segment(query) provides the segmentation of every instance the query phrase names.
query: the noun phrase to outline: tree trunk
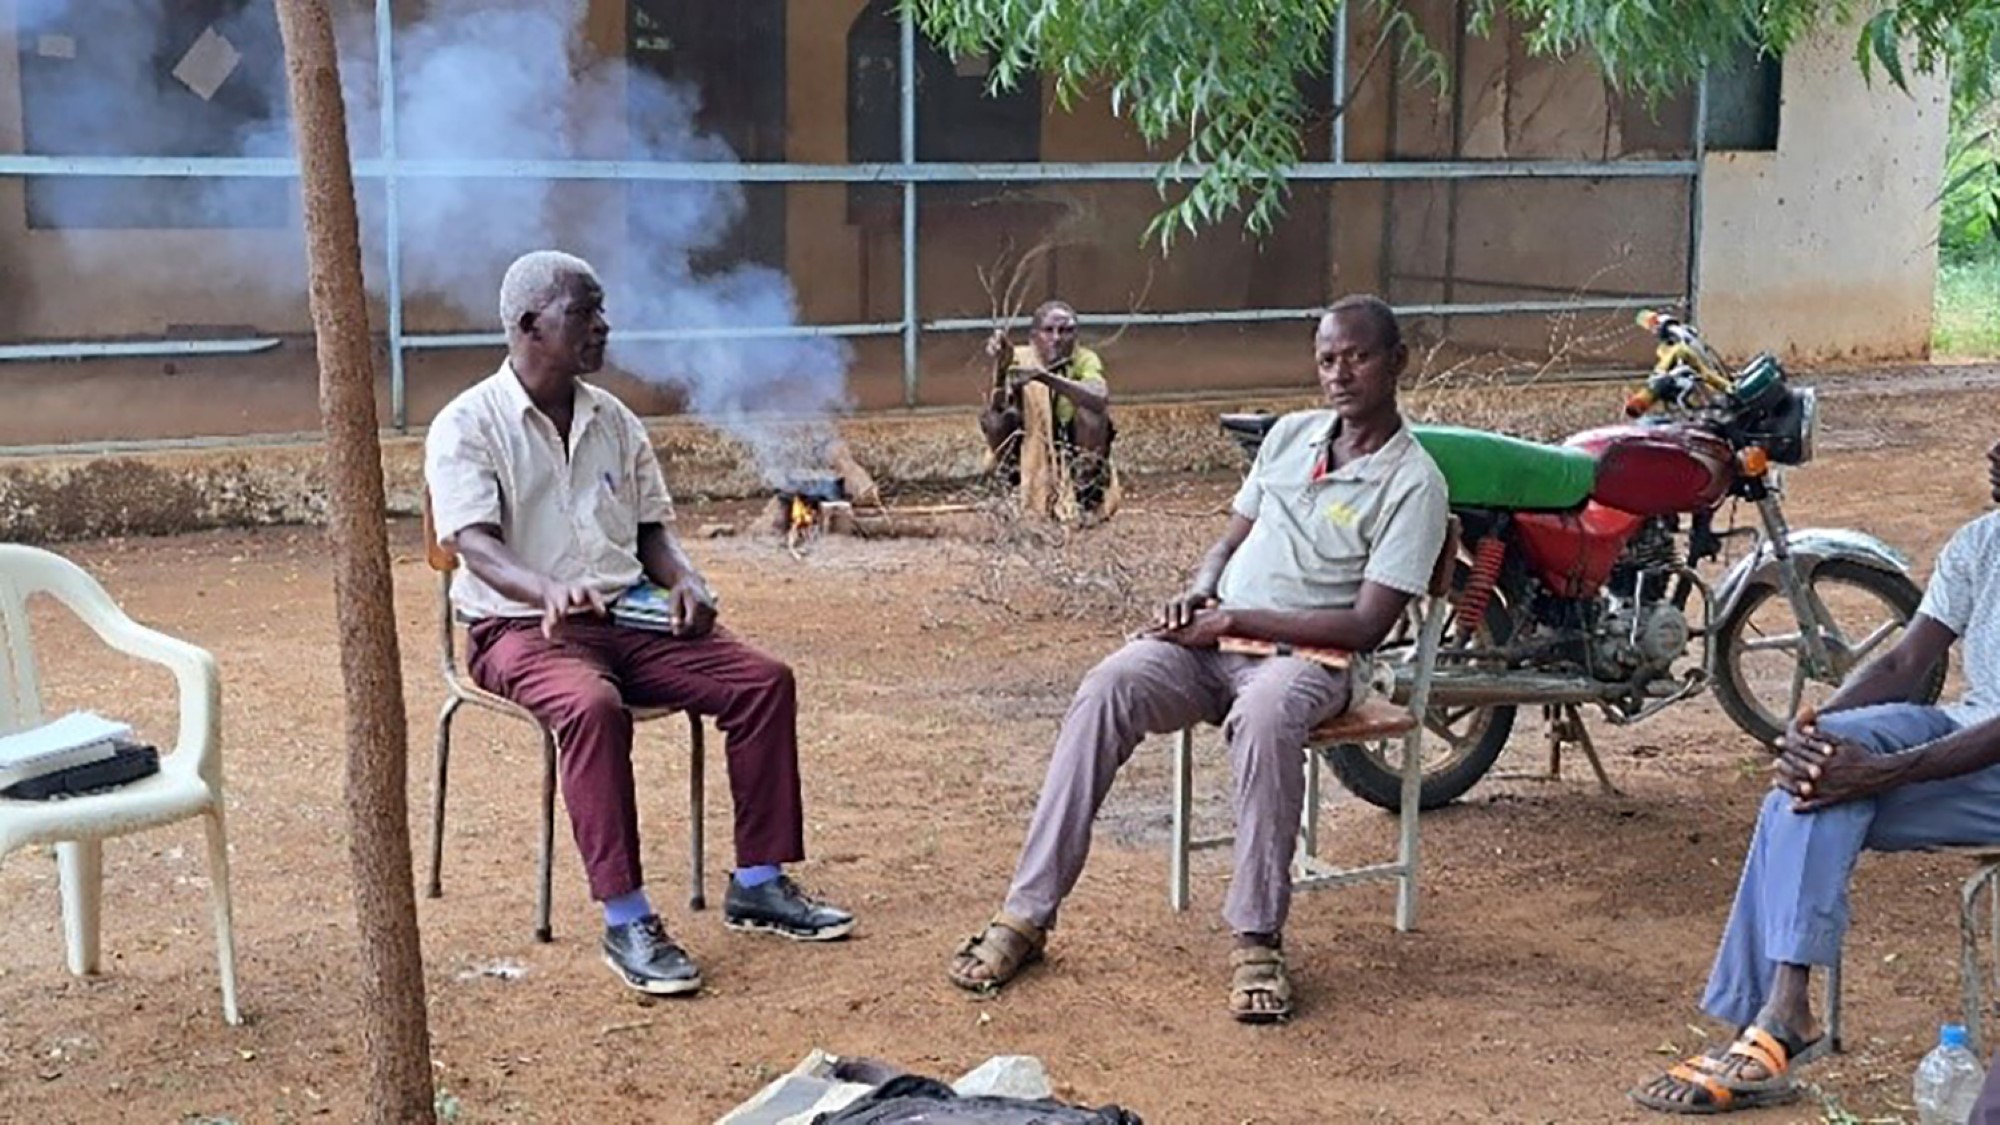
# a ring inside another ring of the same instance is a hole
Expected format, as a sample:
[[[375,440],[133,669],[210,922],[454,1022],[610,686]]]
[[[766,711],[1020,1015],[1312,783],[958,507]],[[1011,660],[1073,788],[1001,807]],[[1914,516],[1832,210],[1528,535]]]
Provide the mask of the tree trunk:
[[[388,551],[371,347],[349,150],[334,34],[326,0],[278,0],[277,9],[285,48],[309,255],[310,303],[316,335],[330,496],[329,535],[334,549],[336,606],[345,701],[350,862],[361,955],[362,1014],[367,1072],[364,1119],[371,1122],[432,1122],[435,1116],[423,973],[413,891],[406,802],[407,737]]]

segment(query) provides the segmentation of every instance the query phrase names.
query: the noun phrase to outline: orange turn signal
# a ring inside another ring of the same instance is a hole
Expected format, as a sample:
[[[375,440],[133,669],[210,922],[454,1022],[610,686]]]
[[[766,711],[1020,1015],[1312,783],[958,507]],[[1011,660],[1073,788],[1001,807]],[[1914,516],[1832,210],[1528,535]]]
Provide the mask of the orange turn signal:
[[[1770,467],[1770,458],[1767,450],[1762,447],[1752,446],[1743,450],[1739,457],[1739,464],[1744,475],[1754,478],[1765,476]]]

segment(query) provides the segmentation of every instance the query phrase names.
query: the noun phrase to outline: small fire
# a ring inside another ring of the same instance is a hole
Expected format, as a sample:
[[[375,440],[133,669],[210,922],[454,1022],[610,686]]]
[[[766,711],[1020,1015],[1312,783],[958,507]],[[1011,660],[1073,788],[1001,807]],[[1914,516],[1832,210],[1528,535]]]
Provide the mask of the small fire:
[[[795,494],[790,497],[789,512],[789,524],[785,538],[787,550],[796,558],[803,558],[804,546],[815,536],[817,516],[816,508],[802,496]]]
[[[796,495],[791,498],[790,511],[790,526],[793,533],[802,533],[811,528],[815,521],[815,511],[802,497]]]

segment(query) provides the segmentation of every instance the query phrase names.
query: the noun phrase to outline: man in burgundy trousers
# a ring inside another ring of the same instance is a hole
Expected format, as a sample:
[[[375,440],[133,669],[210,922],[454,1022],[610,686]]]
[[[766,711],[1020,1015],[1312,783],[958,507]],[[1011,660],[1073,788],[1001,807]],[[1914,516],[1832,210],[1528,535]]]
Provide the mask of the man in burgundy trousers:
[[[608,332],[601,284],[586,261],[543,250],[521,257],[506,272],[500,295],[509,357],[495,374],[458,396],[436,417],[426,438],[426,474],[440,542],[454,548],[464,562],[451,592],[458,611],[471,619],[470,669],[478,685],[521,704],[554,730],[559,743],[561,785],[593,896],[604,909],[603,957],[628,986],[649,994],[691,994],[702,985],[698,967],[670,937],[644,891],[631,754],[634,706],[664,706],[713,717],[725,735],[738,861],[725,900],[725,926],[812,942],[843,938],[853,927],[852,915],[809,898],[779,866],[803,859],[803,819],[797,755],[795,682],[791,668],[715,627],[716,599],[673,534],[673,509],[656,456],[640,420],[614,396],[579,379],[602,368]],[[606,612],[620,593],[647,579],[669,592],[676,629],[664,632],[618,624]]]

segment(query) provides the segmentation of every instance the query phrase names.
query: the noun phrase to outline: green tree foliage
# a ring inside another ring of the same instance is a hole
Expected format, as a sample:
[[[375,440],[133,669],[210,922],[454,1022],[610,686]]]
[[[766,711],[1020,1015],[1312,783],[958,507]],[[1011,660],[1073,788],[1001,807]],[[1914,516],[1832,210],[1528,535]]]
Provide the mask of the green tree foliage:
[[[1268,232],[1286,199],[1286,170],[1301,160],[1306,113],[1300,78],[1326,76],[1329,41],[1342,0],[904,0],[924,32],[954,56],[989,55],[994,86],[1008,89],[1029,75],[1049,75],[1059,103],[1066,107],[1086,90],[1107,90],[1114,113],[1131,119],[1148,144],[1174,150],[1159,187],[1170,202],[1146,233],[1161,245],[1239,212],[1251,232]],[[1467,10],[1471,31],[1482,34],[1501,11],[1523,30],[1530,49],[1548,55],[1588,54],[1620,90],[1657,99],[1694,83],[1706,64],[1745,44],[1779,54],[1816,27],[1845,26],[1856,36],[1856,63],[1871,80],[1884,75],[1884,96],[1899,96],[1912,74],[1950,73],[1956,121],[1968,121],[1993,99],[1994,60],[2000,47],[2000,0],[1896,0],[1882,7],[1853,0],[1473,0]],[[1403,80],[1444,85],[1443,57],[1421,35],[1407,0],[1360,0],[1354,17],[1379,31],[1370,59],[1392,43]],[[1989,135],[1982,148],[1989,159],[1999,149]]]

